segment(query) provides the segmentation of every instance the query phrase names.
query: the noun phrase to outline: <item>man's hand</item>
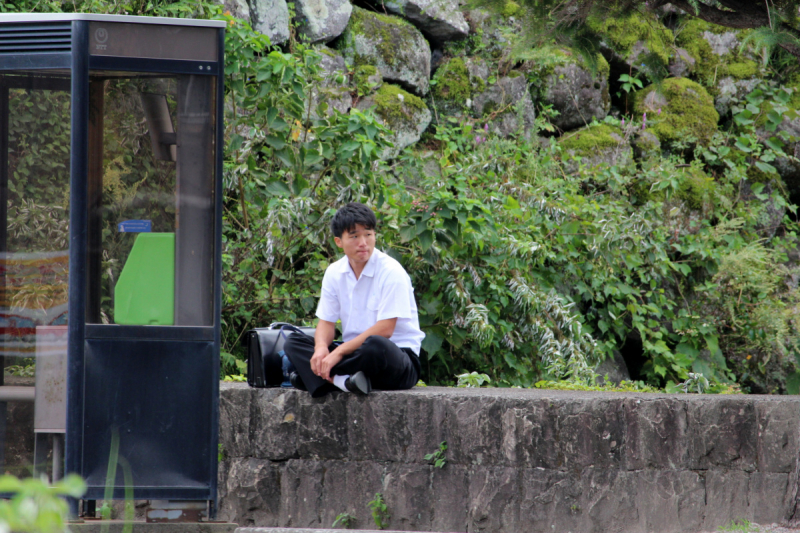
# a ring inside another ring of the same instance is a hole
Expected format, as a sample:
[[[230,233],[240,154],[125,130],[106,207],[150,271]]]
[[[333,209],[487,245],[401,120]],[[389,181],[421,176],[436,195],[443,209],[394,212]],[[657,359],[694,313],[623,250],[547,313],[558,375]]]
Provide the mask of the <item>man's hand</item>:
[[[342,360],[343,354],[340,350],[336,349],[324,357],[319,365],[320,372],[317,375],[330,382],[332,382],[332,378],[330,374],[331,369]]]
[[[310,365],[312,372],[316,375],[321,375],[321,364],[325,357],[329,355],[329,351],[327,346],[316,346],[314,353],[310,361]]]

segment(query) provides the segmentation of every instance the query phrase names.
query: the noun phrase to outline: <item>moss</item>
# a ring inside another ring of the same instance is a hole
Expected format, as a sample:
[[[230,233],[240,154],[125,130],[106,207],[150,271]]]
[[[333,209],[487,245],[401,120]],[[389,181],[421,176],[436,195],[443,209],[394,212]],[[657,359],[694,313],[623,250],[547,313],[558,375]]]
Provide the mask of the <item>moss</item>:
[[[662,107],[660,115],[656,115],[645,105],[648,95],[656,90],[656,86],[652,85],[645,89],[636,93],[635,110],[639,116],[646,112],[650,112],[651,130],[663,144],[686,140],[687,135],[694,137],[702,144],[707,143],[716,131],[719,116],[715,108],[713,99],[702,86],[686,78],[671,78],[663,81],[661,85],[661,94],[666,98],[666,105]]]
[[[710,203],[716,185],[713,179],[698,168],[693,166],[683,170],[677,193],[677,197],[685,203],[690,209],[699,210]]]
[[[599,150],[618,147],[622,141],[622,137],[619,134],[619,130],[606,124],[596,124],[580,130],[562,138],[558,143],[564,151],[572,151],[575,156],[595,155]]]
[[[520,9],[521,9],[520,5],[516,2],[512,0],[506,0],[502,11],[502,15],[506,18],[512,17],[519,13]]]
[[[357,67],[354,72],[354,82],[359,93],[362,94],[367,94],[375,88],[370,86],[369,79],[378,74],[378,70],[374,65],[364,64]]]
[[[396,85],[388,84],[384,84],[376,93],[374,97],[376,104],[378,114],[386,120],[391,128],[393,124],[399,121],[410,123],[414,123],[414,115],[413,111],[424,111],[427,107],[422,99],[405,91]]]
[[[765,172],[754,165],[751,165],[746,172],[748,180],[752,183],[771,183],[780,182],[780,178],[779,174],[772,172]]]
[[[669,62],[670,51],[674,41],[674,34],[654,18],[649,19],[634,10],[628,16],[616,18],[612,17],[601,19],[591,16],[587,21],[589,27],[595,32],[608,39],[615,51],[625,58],[629,57],[636,42],[643,42],[651,53],[655,53],[665,63]]]
[[[458,57],[450,60],[438,70],[435,76],[436,84],[433,89],[434,97],[461,102],[465,102],[472,94],[472,88],[469,77],[469,73],[463,58]]]
[[[403,46],[407,46],[406,41],[416,39],[418,31],[411,24],[401,18],[368,11],[354,6],[341,46],[348,48],[354,48],[355,35],[365,35],[375,38],[377,49],[384,63],[389,66],[395,66],[397,59],[397,52]],[[370,59],[356,55],[354,61],[356,66],[370,64]]]
[[[693,71],[693,76],[703,84],[715,91],[717,80],[727,77],[732,77],[736,79],[747,79],[760,75],[760,68],[757,62],[743,57],[737,46],[732,52],[722,56],[715,54],[710,45],[704,36],[705,31],[717,34],[731,32],[731,29],[711,24],[696,18],[690,18],[678,35],[676,42],[678,46],[685,49],[696,61]],[[741,39],[746,36],[745,32],[741,32],[737,35]]]

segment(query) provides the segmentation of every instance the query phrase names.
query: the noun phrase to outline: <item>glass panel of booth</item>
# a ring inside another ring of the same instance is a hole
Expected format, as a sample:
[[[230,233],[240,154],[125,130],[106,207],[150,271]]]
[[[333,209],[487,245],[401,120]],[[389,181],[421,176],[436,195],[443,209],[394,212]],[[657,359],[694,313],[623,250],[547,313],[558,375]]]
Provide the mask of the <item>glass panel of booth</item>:
[[[150,326],[213,326],[213,286],[215,145],[215,77],[208,76],[92,71],[90,77],[87,267],[87,323]]]
[[[67,311],[69,242],[70,80],[68,75],[8,72],[0,77],[0,367],[3,371],[0,375],[0,469],[21,476],[28,476],[37,471],[52,473],[53,463],[58,468],[62,441],[65,425]]]

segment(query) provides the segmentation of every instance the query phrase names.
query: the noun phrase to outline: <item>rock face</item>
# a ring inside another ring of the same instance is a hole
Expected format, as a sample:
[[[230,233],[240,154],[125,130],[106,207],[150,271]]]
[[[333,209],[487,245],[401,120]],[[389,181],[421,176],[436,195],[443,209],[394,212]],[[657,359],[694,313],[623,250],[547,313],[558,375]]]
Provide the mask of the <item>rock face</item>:
[[[382,155],[386,159],[396,156],[404,148],[418,141],[422,133],[430,124],[432,116],[430,111],[421,99],[391,84],[383,84],[376,93],[361,100],[356,107],[361,110],[370,108],[374,106],[376,113],[392,131],[390,139],[395,146]]]
[[[730,76],[720,79],[717,86],[718,92],[714,100],[715,108],[720,116],[728,115],[735,100],[742,101],[744,97],[754,90],[761,80],[755,78],[738,80]]]
[[[597,73],[593,75],[589,69],[582,66],[580,61],[574,59],[570,62],[554,68],[552,73],[546,77],[541,93],[543,101],[552,105],[554,110],[560,113],[550,121],[558,128],[566,131],[584,126],[596,119],[601,120],[606,117],[610,108],[610,100],[608,88],[608,78],[609,70],[608,65],[603,59]]]
[[[342,36],[340,48],[348,64],[353,66],[374,65],[381,73],[384,80],[400,84],[406,89],[418,95],[424,95],[428,93],[431,58],[430,46],[418,29],[402,18],[373,13],[354,6],[350,24]]]
[[[485,90],[475,95],[472,103],[473,113],[476,118],[487,117],[491,131],[505,137],[521,131],[523,135],[527,137],[534,125],[535,117],[535,109],[527,87],[526,77],[519,75],[506,77],[499,79],[496,84],[488,86]]]
[[[288,6],[285,0],[248,0],[249,3],[252,25],[255,30],[269,37],[270,41],[274,44],[280,44],[286,42],[289,38],[289,13]]]
[[[298,32],[303,40],[311,43],[328,42],[342,34],[348,23],[352,12],[352,6],[349,0],[295,0],[296,15],[295,20],[298,26]]]
[[[221,384],[220,413],[220,441],[225,458],[220,464],[219,518],[246,526],[329,528],[341,512],[355,516],[354,528],[367,529],[375,527],[367,504],[380,491],[390,514],[386,530],[519,532],[596,531],[671,533],[690,531],[713,531],[737,517],[762,524],[785,523],[795,512],[798,481],[796,471],[800,446],[800,398],[789,396],[738,396],[584,393],[539,390],[418,388],[401,392],[377,392],[365,398],[336,392],[317,401],[297,390],[249,389],[243,384]],[[423,458],[446,440],[445,467],[436,468]]]
[[[469,27],[461,11],[458,0],[389,0],[383,3],[389,12],[399,15],[410,21],[427,36],[434,41],[441,42],[464,38],[469,34]]]
[[[218,0],[219,3],[223,5],[223,11],[229,12],[233,17],[245,20],[245,21],[250,22],[250,8],[246,1],[247,0]]]

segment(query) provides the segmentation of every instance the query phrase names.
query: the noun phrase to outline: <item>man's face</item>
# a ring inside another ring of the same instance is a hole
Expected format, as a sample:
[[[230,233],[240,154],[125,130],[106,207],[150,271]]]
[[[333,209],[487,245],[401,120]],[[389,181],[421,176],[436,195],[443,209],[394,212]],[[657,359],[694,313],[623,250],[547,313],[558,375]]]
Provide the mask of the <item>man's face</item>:
[[[376,240],[375,229],[367,229],[362,225],[356,223],[355,227],[343,232],[342,236],[334,238],[336,245],[341,248],[347,257],[351,265],[359,265],[363,266],[370,258],[374,250]]]

